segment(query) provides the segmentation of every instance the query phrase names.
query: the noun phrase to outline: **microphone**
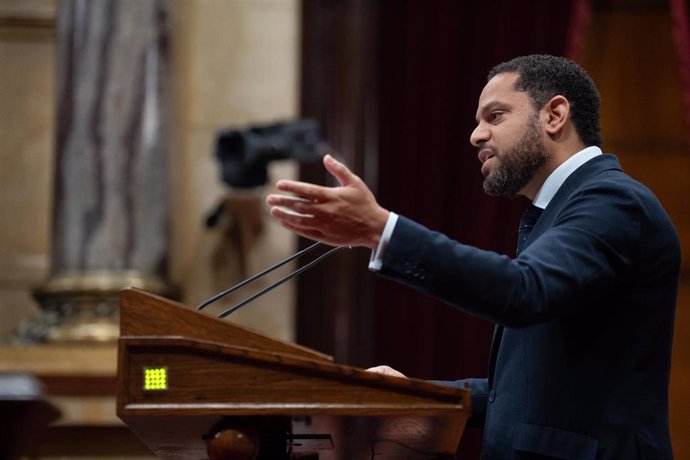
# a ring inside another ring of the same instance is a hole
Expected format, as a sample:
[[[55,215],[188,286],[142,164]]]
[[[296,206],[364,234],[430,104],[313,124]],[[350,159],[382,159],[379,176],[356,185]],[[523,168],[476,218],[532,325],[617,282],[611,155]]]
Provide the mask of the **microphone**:
[[[239,309],[283,284],[289,280],[305,271],[336,252],[346,248],[346,246],[338,246],[324,253],[304,266],[290,273],[279,280],[247,298],[230,308],[222,312],[218,317],[225,318]],[[226,290],[214,295],[197,306],[197,310],[201,310],[214,302],[231,293],[257,279],[279,268],[289,262],[324,244],[317,242],[292,255],[270,267],[250,277]]]

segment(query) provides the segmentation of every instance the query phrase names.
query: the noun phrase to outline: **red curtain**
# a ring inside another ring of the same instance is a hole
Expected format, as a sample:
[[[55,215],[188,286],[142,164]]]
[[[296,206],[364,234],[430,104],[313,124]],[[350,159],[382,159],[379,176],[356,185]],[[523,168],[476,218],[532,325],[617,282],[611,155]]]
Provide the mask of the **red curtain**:
[[[477,99],[486,81],[486,74],[493,65],[519,55],[538,53],[565,55],[577,59],[582,46],[582,35],[589,11],[586,0],[512,0],[474,1],[436,0],[432,2],[415,0],[381,1],[378,56],[379,76],[379,199],[384,206],[464,243],[507,254],[514,254],[517,223],[525,201],[490,198],[483,193],[481,175],[475,149],[469,144],[469,135],[474,128]],[[374,285],[374,340],[372,355],[376,364],[388,364],[411,376],[423,378],[448,379],[485,376],[493,325],[470,316],[409,289],[384,280]],[[460,458],[477,458],[481,436],[468,433],[463,439]]]
[[[686,111],[686,121],[690,127],[690,17],[688,13],[689,10],[687,0],[670,0],[671,12],[673,23],[673,37],[676,48],[679,68],[683,89],[683,98]]]

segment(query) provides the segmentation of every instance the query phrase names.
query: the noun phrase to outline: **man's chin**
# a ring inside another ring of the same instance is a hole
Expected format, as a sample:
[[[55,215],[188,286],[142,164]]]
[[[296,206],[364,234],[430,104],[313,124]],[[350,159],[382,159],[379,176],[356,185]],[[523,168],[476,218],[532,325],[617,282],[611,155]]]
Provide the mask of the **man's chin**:
[[[486,177],[483,183],[483,188],[486,194],[497,197],[499,196],[503,196],[503,194],[498,190],[496,188],[488,179]]]
[[[517,194],[508,190],[507,184],[497,184],[494,177],[488,175],[483,182],[483,188],[486,194],[495,197],[501,197],[514,198]]]

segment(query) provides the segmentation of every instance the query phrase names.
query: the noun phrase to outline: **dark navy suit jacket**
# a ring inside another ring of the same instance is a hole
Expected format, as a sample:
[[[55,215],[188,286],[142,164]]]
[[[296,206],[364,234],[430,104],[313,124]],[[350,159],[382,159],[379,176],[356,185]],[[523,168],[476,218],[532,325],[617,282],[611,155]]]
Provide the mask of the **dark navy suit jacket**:
[[[470,421],[484,426],[483,459],[672,459],[668,422],[668,389],[673,325],[681,251],[676,231],[657,199],[647,188],[624,174],[615,156],[601,154],[583,165],[567,178],[538,220],[521,254],[515,259],[459,243],[400,216],[383,259],[381,274],[419,289],[465,311],[498,323],[487,379],[468,379],[452,383],[472,389],[473,414]]]

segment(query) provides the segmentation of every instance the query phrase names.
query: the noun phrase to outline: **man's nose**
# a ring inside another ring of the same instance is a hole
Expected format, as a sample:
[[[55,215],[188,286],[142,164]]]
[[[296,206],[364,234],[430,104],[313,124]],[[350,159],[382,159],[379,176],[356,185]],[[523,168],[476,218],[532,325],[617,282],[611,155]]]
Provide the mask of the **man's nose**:
[[[481,122],[473,131],[470,137],[470,141],[473,146],[478,147],[489,139],[489,131]]]

